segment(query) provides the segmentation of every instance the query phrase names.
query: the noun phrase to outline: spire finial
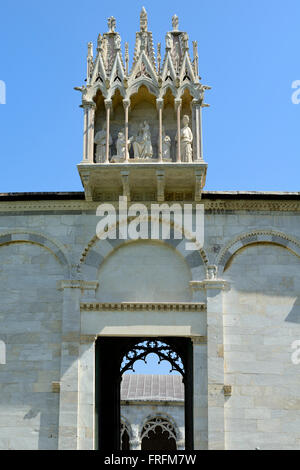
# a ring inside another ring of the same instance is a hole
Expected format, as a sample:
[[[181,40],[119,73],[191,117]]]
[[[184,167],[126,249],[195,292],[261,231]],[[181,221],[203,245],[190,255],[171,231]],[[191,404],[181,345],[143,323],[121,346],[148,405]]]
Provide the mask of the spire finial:
[[[173,31],[178,31],[179,21],[179,19],[177,15],[175,15],[177,14],[173,15],[172,19],[172,23]]]
[[[147,31],[148,21],[147,13],[144,6],[142,8],[140,16],[140,31],[145,32]]]
[[[127,41],[125,44],[125,70],[126,76],[128,75],[129,63],[129,45]]]
[[[108,25],[109,31],[107,32],[112,33],[116,32],[115,31],[116,25],[116,19],[112,16],[108,18]]]

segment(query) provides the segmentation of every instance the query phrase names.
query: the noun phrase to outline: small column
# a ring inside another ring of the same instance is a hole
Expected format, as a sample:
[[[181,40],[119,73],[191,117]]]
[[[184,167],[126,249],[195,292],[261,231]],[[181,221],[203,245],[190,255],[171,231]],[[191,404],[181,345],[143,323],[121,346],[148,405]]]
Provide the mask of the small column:
[[[94,132],[95,110],[96,106],[94,102],[85,102],[82,106],[84,109],[84,136],[83,142],[84,140],[83,155],[83,163],[94,163]]]
[[[106,164],[109,163],[109,159],[110,135],[110,113],[112,106],[112,101],[110,100],[105,100],[106,116],[106,123],[107,127],[106,136],[106,155],[105,162]]]
[[[129,158],[128,143],[129,137],[129,133],[128,129],[129,125],[129,114],[130,100],[125,99],[124,98],[123,103],[125,114],[125,156],[125,162],[128,162]]]
[[[225,430],[224,407],[225,402],[224,393],[224,337],[223,326],[223,292],[229,289],[229,282],[217,278],[217,270],[216,266],[208,266],[207,271],[207,279],[198,284],[205,290],[207,299],[207,409],[208,413],[207,426],[207,435],[208,449],[215,450],[225,450]]]
[[[180,145],[181,137],[181,108],[182,100],[180,99],[175,99],[175,107],[177,115],[177,148],[176,163],[181,162],[181,143]]]
[[[88,151],[87,144],[88,140],[87,136],[88,122],[88,108],[86,107],[83,108],[84,112],[84,117],[83,136],[83,163],[88,163]]]
[[[194,161],[203,161],[202,137],[202,117],[201,102],[198,100],[194,99],[192,102],[192,107],[194,126],[194,142],[193,147]]]
[[[160,98],[156,100],[157,110],[158,110],[159,122],[159,140],[158,157],[158,161],[161,163],[163,160],[163,153],[162,146],[163,148],[162,135],[162,117],[163,105],[164,103],[162,98]]]

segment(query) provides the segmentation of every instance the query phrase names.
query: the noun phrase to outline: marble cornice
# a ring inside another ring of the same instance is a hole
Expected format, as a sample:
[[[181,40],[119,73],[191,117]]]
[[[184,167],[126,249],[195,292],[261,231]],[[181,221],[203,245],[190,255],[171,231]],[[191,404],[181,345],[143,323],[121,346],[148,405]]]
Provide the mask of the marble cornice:
[[[105,311],[109,310],[114,311],[157,311],[162,312],[171,311],[194,312],[206,312],[206,303],[195,303],[151,302],[129,302],[115,303],[107,302],[103,303],[99,302],[81,302],[80,304],[81,310],[92,311]]]
[[[100,203],[106,202],[118,207],[118,194],[109,193],[106,198],[99,201],[88,202],[81,199],[74,199],[58,200],[54,198],[47,200],[42,199],[38,200],[39,194],[36,195],[37,200],[0,200],[0,214],[8,213],[12,215],[20,212],[24,215],[29,212],[47,213],[55,211],[60,212],[91,211],[96,213],[96,209]],[[300,200],[290,199],[291,200],[280,199],[280,195],[277,199],[267,200],[269,199],[250,200],[237,197],[230,199],[221,199],[213,200],[206,197],[201,200],[201,204],[204,204],[206,211],[211,211],[217,213],[222,213],[228,211],[264,211],[271,212],[275,211],[282,212],[300,212]],[[180,204],[186,202],[192,203],[191,199],[186,201],[181,193],[174,193],[172,198],[169,194],[166,202],[171,203],[175,201]],[[149,207],[151,203],[157,203],[156,199],[152,201],[147,200],[143,200],[142,203]]]

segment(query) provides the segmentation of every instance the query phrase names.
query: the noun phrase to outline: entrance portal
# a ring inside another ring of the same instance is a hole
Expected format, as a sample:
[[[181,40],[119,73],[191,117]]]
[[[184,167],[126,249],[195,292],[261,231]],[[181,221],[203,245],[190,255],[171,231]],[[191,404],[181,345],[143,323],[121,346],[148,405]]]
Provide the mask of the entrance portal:
[[[150,338],[117,337],[103,338],[99,337],[96,343],[96,448],[103,450],[120,450],[123,446],[121,442],[120,395],[120,386],[123,373],[133,368],[134,363],[138,360],[145,360],[148,354],[154,353],[162,360],[169,361],[173,369],[182,374],[185,391],[185,448],[193,451],[193,346],[190,338],[172,337]],[[149,445],[154,449],[153,445],[164,445],[166,450],[175,445],[172,449],[176,449],[176,437],[173,444],[174,436],[166,435],[166,429],[157,422],[144,437],[142,447]]]

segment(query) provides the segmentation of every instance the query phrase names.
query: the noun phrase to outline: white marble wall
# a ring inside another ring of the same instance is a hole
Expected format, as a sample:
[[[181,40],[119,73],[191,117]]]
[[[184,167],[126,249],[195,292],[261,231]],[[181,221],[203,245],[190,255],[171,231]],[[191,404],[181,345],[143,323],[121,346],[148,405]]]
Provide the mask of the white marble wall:
[[[58,447],[59,411],[59,394],[52,384],[63,381],[61,376],[62,324],[63,292],[57,289],[57,281],[68,278],[65,261],[58,249],[66,256],[74,276],[81,276],[77,268],[81,256],[94,236],[97,219],[93,214],[69,213],[36,214],[32,211],[29,215],[0,215],[0,339],[6,346],[6,364],[0,363],[0,449],[53,449]],[[265,449],[300,449],[300,436],[299,365],[292,364],[292,342],[300,339],[300,259],[287,247],[262,242],[246,246],[236,253],[222,276],[230,283],[231,289],[224,293],[223,325],[224,329],[224,382],[232,387],[232,396],[225,398],[224,410],[225,448],[232,449],[259,447]],[[97,301],[118,301],[124,299],[156,301],[191,301],[188,283],[194,270],[199,281],[205,277],[205,268],[187,266],[185,259],[168,247],[153,250],[152,244],[128,245],[127,249],[120,248],[102,264],[98,273],[99,287],[96,291]],[[205,221],[205,251],[210,264],[215,264],[222,249],[238,235],[259,230],[279,231],[300,241],[300,217],[298,213],[237,211],[229,214],[207,214]],[[77,447],[89,448],[93,446],[93,422],[90,412],[88,422],[78,419]],[[66,404],[74,410],[79,402],[81,410],[93,408],[92,397],[78,397],[78,391],[69,391],[68,397],[73,403]],[[15,233],[20,230],[42,234],[51,242],[45,247],[41,238],[20,241]],[[73,339],[64,333],[70,359],[78,349],[78,337],[73,345]],[[74,429],[64,422],[64,431],[73,439]],[[90,355],[83,344],[79,349],[84,356],[82,365]],[[199,333],[205,329],[205,322],[199,314]],[[176,317],[177,325],[184,325],[184,311],[180,319]],[[1,235],[13,233],[13,237],[5,242]],[[77,368],[77,376],[85,375],[84,369]],[[93,376],[87,363],[86,377]],[[147,281],[152,290],[143,291]],[[130,291],[130,274],[135,287]],[[103,243],[103,256],[105,259],[105,243]],[[148,314],[147,323],[152,320]]]

